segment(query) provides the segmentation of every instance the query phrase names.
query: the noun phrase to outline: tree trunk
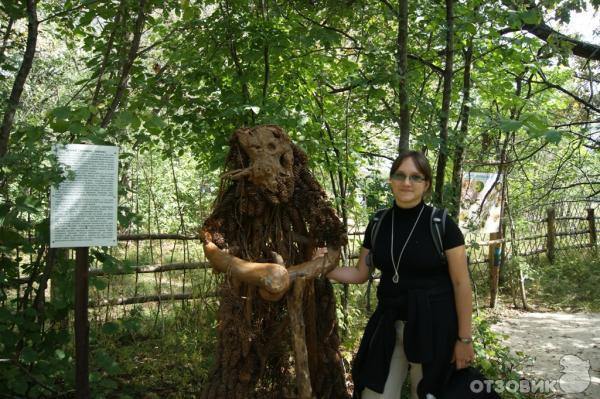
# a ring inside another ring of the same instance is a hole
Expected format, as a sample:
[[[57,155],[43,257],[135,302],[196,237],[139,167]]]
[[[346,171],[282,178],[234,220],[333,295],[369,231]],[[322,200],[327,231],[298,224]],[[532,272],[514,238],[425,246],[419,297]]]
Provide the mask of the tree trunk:
[[[454,47],[454,32],[453,21],[454,23],[453,8],[454,0],[446,0],[446,42],[444,79],[443,84],[442,105],[440,113],[440,141],[435,182],[434,203],[440,206],[443,202],[443,194],[444,178],[447,160],[448,136],[448,123],[452,90],[453,65]]]
[[[399,122],[400,128],[399,151],[405,150],[409,149],[410,125],[409,100],[407,73],[407,48],[408,26],[408,0],[399,0],[398,23],[397,48],[397,66],[399,78],[399,87],[398,87],[400,107],[400,120]]]
[[[22,93],[28,76],[31,69],[36,49],[38,30],[38,25],[36,5],[36,0],[27,0],[26,4],[28,20],[28,33],[26,47],[21,65],[17,74],[8,100],[0,129],[0,158],[4,157],[8,150],[9,138],[14,121],[14,117],[19,104]]]
[[[456,220],[458,219],[460,208],[462,174],[462,165],[464,157],[464,143],[468,133],[468,127],[470,112],[470,107],[471,69],[473,50],[473,42],[472,36],[464,53],[464,59],[463,88],[463,98],[460,116],[460,132],[457,138],[454,153],[454,158],[452,176],[452,199],[450,207],[451,216]]]

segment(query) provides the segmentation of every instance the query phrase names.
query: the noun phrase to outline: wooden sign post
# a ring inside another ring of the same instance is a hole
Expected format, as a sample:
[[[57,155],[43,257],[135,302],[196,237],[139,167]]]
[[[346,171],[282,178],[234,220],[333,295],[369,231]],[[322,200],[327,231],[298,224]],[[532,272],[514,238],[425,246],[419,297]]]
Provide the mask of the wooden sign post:
[[[76,399],[90,398],[89,381],[89,368],[88,364],[89,354],[89,332],[88,309],[88,273],[89,267],[88,263],[89,247],[76,248],[75,292],[75,324],[74,322],[75,336],[76,372]]]
[[[118,166],[118,147],[106,146],[75,144],[54,146],[54,152],[58,160],[65,168],[66,179],[57,186],[51,188],[50,248],[75,248],[76,256],[75,283],[75,312],[74,316],[76,373],[75,377],[76,389],[75,398],[80,399],[89,399],[91,395],[89,383],[89,323],[88,318],[89,246],[115,246],[117,242],[117,215],[118,193],[117,188]]]

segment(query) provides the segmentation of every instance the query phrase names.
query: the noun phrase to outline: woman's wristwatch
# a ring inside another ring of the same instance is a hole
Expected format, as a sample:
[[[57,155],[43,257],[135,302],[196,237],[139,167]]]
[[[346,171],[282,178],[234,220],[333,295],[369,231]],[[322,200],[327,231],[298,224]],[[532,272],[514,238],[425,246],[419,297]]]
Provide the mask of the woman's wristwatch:
[[[473,341],[471,337],[464,338],[459,336],[458,338],[457,336],[457,340],[463,343],[468,344],[472,343]]]

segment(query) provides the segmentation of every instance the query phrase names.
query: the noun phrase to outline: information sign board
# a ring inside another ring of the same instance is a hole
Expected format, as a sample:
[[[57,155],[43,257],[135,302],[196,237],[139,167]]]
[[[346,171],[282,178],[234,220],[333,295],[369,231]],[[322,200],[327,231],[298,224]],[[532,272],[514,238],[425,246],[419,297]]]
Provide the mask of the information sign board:
[[[118,166],[118,147],[112,146],[78,144],[54,145],[54,152],[58,159],[65,169],[67,178],[57,186],[51,187],[50,226],[50,239],[52,248],[70,247],[113,246],[117,244],[117,215],[118,193],[117,188]]]

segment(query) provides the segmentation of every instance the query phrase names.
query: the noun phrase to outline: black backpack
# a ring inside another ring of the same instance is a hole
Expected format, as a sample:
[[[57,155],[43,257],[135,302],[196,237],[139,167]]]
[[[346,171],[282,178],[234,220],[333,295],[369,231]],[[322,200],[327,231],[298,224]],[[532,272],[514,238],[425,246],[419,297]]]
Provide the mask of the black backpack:
[[[443,238],[445,235],[445,224],[448,212],[445,208],[441,209],[434,207],[433,208],[430,219],[430,231],[432,238],[434,244],[443,261],[446,262],[446,256],[443,249]],[[374,224],[371,233],[371,248],[374,248],[377,235],[382,221],[392,208],[388,208],[377,211],[370,221]],[[374,277],[374,271],[375,267],[374,263],[372,250],[370,250],[366,257],[365,261],[369,269],[369,280],[367,288],[367,297],[369,303],[371,285]],[[370,307],[368,302],[368,307]]]

